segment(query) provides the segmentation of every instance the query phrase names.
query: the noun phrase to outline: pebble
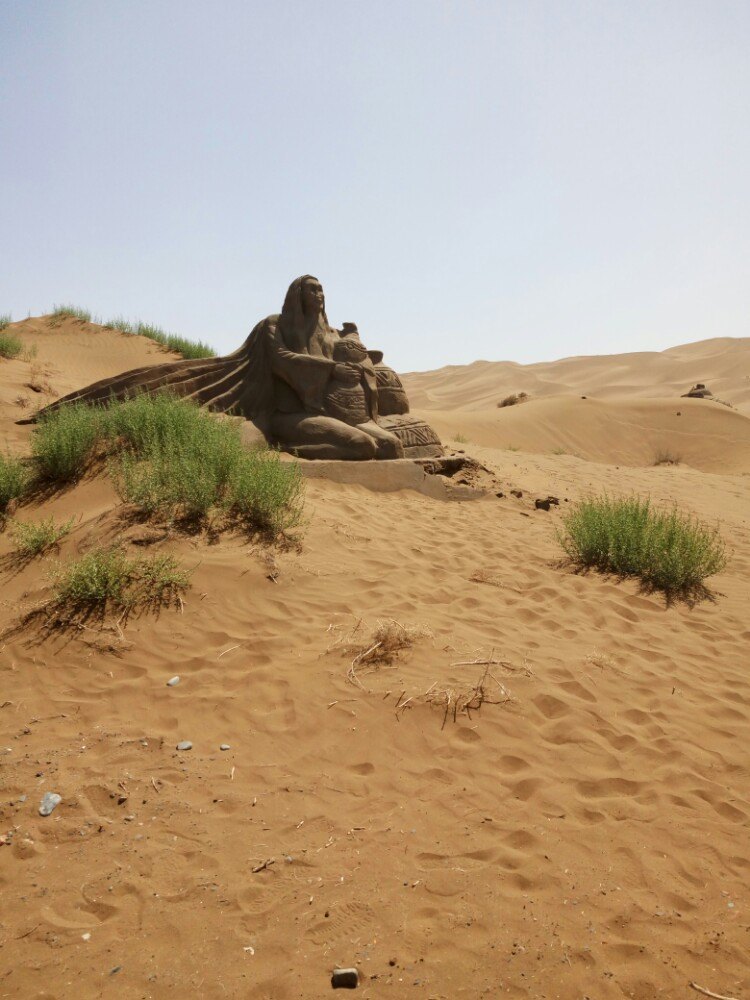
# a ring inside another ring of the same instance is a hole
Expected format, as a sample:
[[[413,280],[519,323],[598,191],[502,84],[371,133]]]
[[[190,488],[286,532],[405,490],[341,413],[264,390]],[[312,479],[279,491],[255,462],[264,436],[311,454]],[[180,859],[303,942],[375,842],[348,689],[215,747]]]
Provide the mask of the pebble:
[[[333,989],[337,989],[341,988],[348,989],[356,989],[359,983],[359,974],[357,968],[335,969],[331,978],[331,985]]]
[[[220,746],[220,750],[223,751],[227,751],[231,749],[231,745],[224,743],[223,742]]]
[[[186,740],[179,742],[176,746],[177,751],[184,751],[191,750],[193,746],[192,742]]]
[[[20,796],[19,797],[18,802],[21,803],[25,803],[27,800],[27,796],[28,795],[24,794]]]
[[[54,809],[62,802],[62,797],[56,793],[46,792],[43,797],[39,809],[39,814],[43,816],[47,816],[51,814]]]
[[[167,682],[167,686],[171,686],[172,687],[178,685],[180,682],[180,677],[177,675],[173,677],[168,681]]]

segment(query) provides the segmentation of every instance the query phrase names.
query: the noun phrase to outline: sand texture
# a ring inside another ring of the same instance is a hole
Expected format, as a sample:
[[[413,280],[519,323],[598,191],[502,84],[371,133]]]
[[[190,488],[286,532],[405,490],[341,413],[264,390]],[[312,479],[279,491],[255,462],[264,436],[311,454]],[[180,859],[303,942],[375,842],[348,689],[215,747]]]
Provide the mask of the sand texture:
[[[173,535],[126,519],[106,475],[90,475],[73,487],[20,507],[18,520],[77,518],[59,553],[22,563],[13,557],[10,531],[0,534],[0,785],[0,997],[255,998],[290,1000],[327,997],[334,967],[357,966],[362,978],[356,997],[603,999],[697,998],[689,983],[742,1000],[750,997],[750,480],[749,341],[718,340],[656,354],[564,361],[531,368],[485,363],[407,378],[413,408],[494,472],[504,494],[460,503],[314,480],[307,481],[307,526],[300,547],[277,551],[236,536]],[[710,581],[712,598],[691,606],[597,574],[577,575],[562,565],[554,532],[568,503],[601,490],[644,493],[718,523],[732,550],[728,567]],[[117,537],[135,552],[172,551],[195,570],[182,608],[50,632],[19,623],[46,595],[53,564]],[[97,378],[165,357],[151,342],[68,320],[56,329],[44,318],[14,325],[19,337],[38,348],[36,360],[0,361],[0,419],[8,448],[25,451],[32,429],[14,421],[45,395],[25,388],[36,365],[58,396]],[[379,621],[408,627],[412,644],[381,664],[365,655]],[[678,397],[697,380],[738,408]],[[492,660],[479,710],[444,710],[469,699]],[[498,411],[497,398],[520,389],[533,393],[531,402]],[[61,804],[45,819],[37,811],[44,792],[60,793]],[[656,449],[679,451],[682,464],[654,466]],[[561,507],[537,512],[535,497],[558,496]]]

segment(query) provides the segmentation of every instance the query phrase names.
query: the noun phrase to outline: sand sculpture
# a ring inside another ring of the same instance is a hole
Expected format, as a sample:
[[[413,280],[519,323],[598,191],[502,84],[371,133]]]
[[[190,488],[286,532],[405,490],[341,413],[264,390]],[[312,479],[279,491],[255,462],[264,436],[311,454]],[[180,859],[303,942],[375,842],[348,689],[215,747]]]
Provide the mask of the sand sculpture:
[[[167,389],[218,412],[237,414],[253,422],[271,443],[305,458],[361,460],[407,457],[435,457],[442,454],[441,442],[432,428],[422,420],[409,414],[409,404],[397,373],[382,364],[382,353],[365,349],[355,324],[346,322],[340,331],[328,325],[323,289],[317,278],[304,274],[291,283],[280,314],[268,316],[257,324],[241,347],[226,357],[177,361],[135,369],[95,383],[56,401],[40,413],[50,412],[65,403],[79,401],[104,405],[136,394]]]

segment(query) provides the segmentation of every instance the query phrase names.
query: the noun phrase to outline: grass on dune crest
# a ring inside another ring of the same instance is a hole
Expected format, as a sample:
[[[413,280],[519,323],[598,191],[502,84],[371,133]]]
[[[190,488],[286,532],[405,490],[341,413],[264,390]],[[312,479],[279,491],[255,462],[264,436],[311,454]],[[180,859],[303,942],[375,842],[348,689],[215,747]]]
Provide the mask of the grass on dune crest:
[[[52,315],[56,318],[63,319],[68,318],[77,319],[86,322],[91,322],[92,316],[91,311],[69,304],[53,305]]]
[[[558,540],[573,563],[583,568],[591,568],[625,577],[637,577],[647,586],[662,590],[668,594],[686,593],[700,587],[705,579],[721,571],[727,562],[725,545],[717,528],[712,528],[675,508],[664,510],[652,507],[650,500],[637,497],[612,498],[605,495],[587,499],[579,503],[563,517],[563,531],[558,533]]]
[[[0,314],[0,331],[5,330],[8,325],[12,322],[12,317],[10,313],[5,314]]]
[[[97,455],[106,454],[111,476],[121,499],[146,516],[175,521],[203,522],[215,514],[270,536],[286,535],[301,524],[304,499],[302,478],[297,463],[281,461],[279,454],[269,449],[247,449],[242,442],[238,422],[219,418],[189,401],[167,393],[140,396],[102,408],[74,402],[40,419],[31,444],[38,475],[48,482],[68,482],[80,476]]]
[[[141,558],[131,558],[118,548],[92,550],[80,558],[58,568],[52,575],[54,601],[59,605],[78,610],[130,610],[140,606],[155,606],[174,602],[189,585],[190,573],[171,555],[163,553]]]
[[[118,330],[129,335],[139,335],[147,337],[167,349],[180,354],[187,359],[216,357],[216,353],[209,345],[201,341],[196,342],[175,334],[168,333],[157,326],[140,322],[133,322],[119,316],[110,320],[104,325],[108,328]]]

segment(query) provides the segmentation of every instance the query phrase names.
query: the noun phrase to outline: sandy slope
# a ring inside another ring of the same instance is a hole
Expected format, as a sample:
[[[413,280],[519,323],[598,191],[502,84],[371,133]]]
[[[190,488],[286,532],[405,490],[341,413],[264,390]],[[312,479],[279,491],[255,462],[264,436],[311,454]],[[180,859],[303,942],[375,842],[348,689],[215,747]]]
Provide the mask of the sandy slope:
[[[750,477],[684,467],[619,467],[578,457],[497,450],[480,444],[469,449],[525,496],[452,503],[311,481],[308,488],[309,524],[300,550],[273,554],[238,539],[166,538],[154,547],[178,552],[196,571],[184,607],[116,626],[44,636],[35,628],[6,636],[0,649],[0,764],[3,780],[0,862],[0,997],[316,997],[328,995],[330,970],[338,963],[359,965],[364,997],[678,998],[692,996],[689,980],[729,996],[750,996],[747,956],[750,859],[747,737],[750,708],[748,600]],[[647,493],[720,522],[733,547],[732,562],[713,582],[715,598],[692,608],[596,575],[576,576],[559,565],[554,533],[561,514],[533,511],[533,496],[555,493],[564,503],[599,488]],[[122,521],[110,485],[99,477],[19,512],[20,519],[77,514],[79,522],[60,555],[64,560],[106,538],[141,539],[148,531]],[[362,643],[381,617],[428,626],[432,632],[390,666],[359,672],[360,687],[346,680],[352,657],[335,644],[361,620]],[[14,565],[8,533],[0,537],[3,626],[43,598],[52,558]],[[453,722],[424,701],[428,689],[472,687],[490,653],[509,700]],[[30,429],[9,424],[17,407],[2,394],[0,415],[15,447],[23,448]],[[64,803],[46,820],[35,811],[44,790],[60,791]],[[635,420],[637,414],[608,400],[600,420]],[[1,366],[0,382],[21,380],[21,361]],[[61,390],[77,377],[56,360]],[[180,754],[173,747],[181,739],[192,739],[194,750]]]

